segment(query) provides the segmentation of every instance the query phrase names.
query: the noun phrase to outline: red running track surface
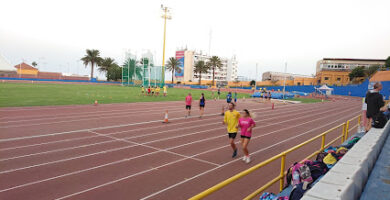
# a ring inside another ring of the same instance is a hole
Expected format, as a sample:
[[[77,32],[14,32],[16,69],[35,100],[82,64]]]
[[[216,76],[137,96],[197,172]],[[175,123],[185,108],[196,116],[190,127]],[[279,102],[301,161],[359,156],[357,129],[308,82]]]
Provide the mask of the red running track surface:
[[[194,106],[191,118],[185,118],[184,102],[141,103],[71,106],[55,106],[12,108],[0,108],[0,199],[95,199],[186,199],[260,162],[308,139],[359,114],[361,100],[351,99],[312,104],[297,104],[277,105],[273,111],[270,103],[257,103],[250,100],[238,102],[237,111],[247,108],[256,113],[255,120],[257,124],[248,148],[253,161],[247,165],[240,160],[243,154],[240,149],[238,158],[231,159],[232,150],[228,144],[226,129],[222,124],[221,107],[227,103],[220,101],[208,101],[203,119],[198,118],[198,107]],[[241,199],[279,174],[280,162],[277,161],[253,174],[243,178],[205,199]],[[319,141],[287,156],[288,165],[303,158],[318,148]],[[162,124],[165,109],[169,111],[170,123]],[[269,189],[276,192],[278,184]],[[235,141],[240,148],[239,137]],[[333,137],[338,133],[334,132]]]

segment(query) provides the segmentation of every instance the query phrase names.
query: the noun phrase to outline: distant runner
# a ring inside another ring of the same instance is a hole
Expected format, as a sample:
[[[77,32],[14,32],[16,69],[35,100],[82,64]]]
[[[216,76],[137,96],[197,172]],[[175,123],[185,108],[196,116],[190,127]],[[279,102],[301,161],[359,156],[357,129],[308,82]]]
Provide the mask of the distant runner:
[[[185,117],[186,117],[186,118],[190,116],[192,102],[192,98],[191,93],[188,93],[188,96],[185,98],[186,108],[187,113]]]
[[[202,93],[199,101],[200,113],[199,119],[200,117],[201,119],[204,113],[205,101],[204,93]]]

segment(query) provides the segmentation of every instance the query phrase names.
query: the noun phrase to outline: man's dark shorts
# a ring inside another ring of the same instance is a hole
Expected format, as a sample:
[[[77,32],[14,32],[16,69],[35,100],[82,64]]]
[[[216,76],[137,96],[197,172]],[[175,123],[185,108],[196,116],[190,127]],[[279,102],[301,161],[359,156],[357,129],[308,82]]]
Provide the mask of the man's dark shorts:
[[[228,137],[234,139],[236,138],[237,134],[237,132],[233,133],[228,133]]]

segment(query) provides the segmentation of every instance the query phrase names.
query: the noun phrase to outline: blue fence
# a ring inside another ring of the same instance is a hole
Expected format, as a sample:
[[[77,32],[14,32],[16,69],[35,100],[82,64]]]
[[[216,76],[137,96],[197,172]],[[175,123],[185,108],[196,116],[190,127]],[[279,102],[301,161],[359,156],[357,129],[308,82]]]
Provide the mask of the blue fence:
[[[365,97],[366,91],[367,93],[369,81],[367,80],[361,84],[357,85],[339,86],[328,86],[334,89],[333,94],[338,95],[344,95],[346,96],[350,94],[352,96],[361,97]],[[288,92],[292,92],[297,91],[295,92],[311,93],[315,91],[314,87],[321,87],[319,86],[285,86],[285,90]],[[390,81],[384,81],[382,82],[383,88],[381,92],[382,95],[386,96],[387,100],[390,95]],[[265,88],[268,90],[272,90],[276,91],[278,90],[282,91],[283,90],[283,86],[265,86],[261,87],[257,87],[257,91],[260,88]],[[242,90],[243,89],[253,89],[250,87],[242,87]],[[241,88],[240,86],[236,88]]]
[[[72,80],[54,79],[44,79],[26,78],[14,78],[4,77],[0,77],[0,80],[19,80],[36,81],[44,81],[61,82],[72,82],[89,83],[101,83],[118,84],[122,84],[119,82],[113,82],[101,81],[97,81],[96,78],[93,78],[91,81],[87,80]]]

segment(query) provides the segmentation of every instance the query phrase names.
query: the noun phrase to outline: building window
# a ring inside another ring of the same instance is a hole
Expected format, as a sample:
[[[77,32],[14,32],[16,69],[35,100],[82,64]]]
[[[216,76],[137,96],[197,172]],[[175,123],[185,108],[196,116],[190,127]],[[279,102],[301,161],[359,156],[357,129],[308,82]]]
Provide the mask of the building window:
[[[337,78],[337,81],[341,81],[341,78]]]
[[[324,80],[329,80],[329,77],[324,77]]]

